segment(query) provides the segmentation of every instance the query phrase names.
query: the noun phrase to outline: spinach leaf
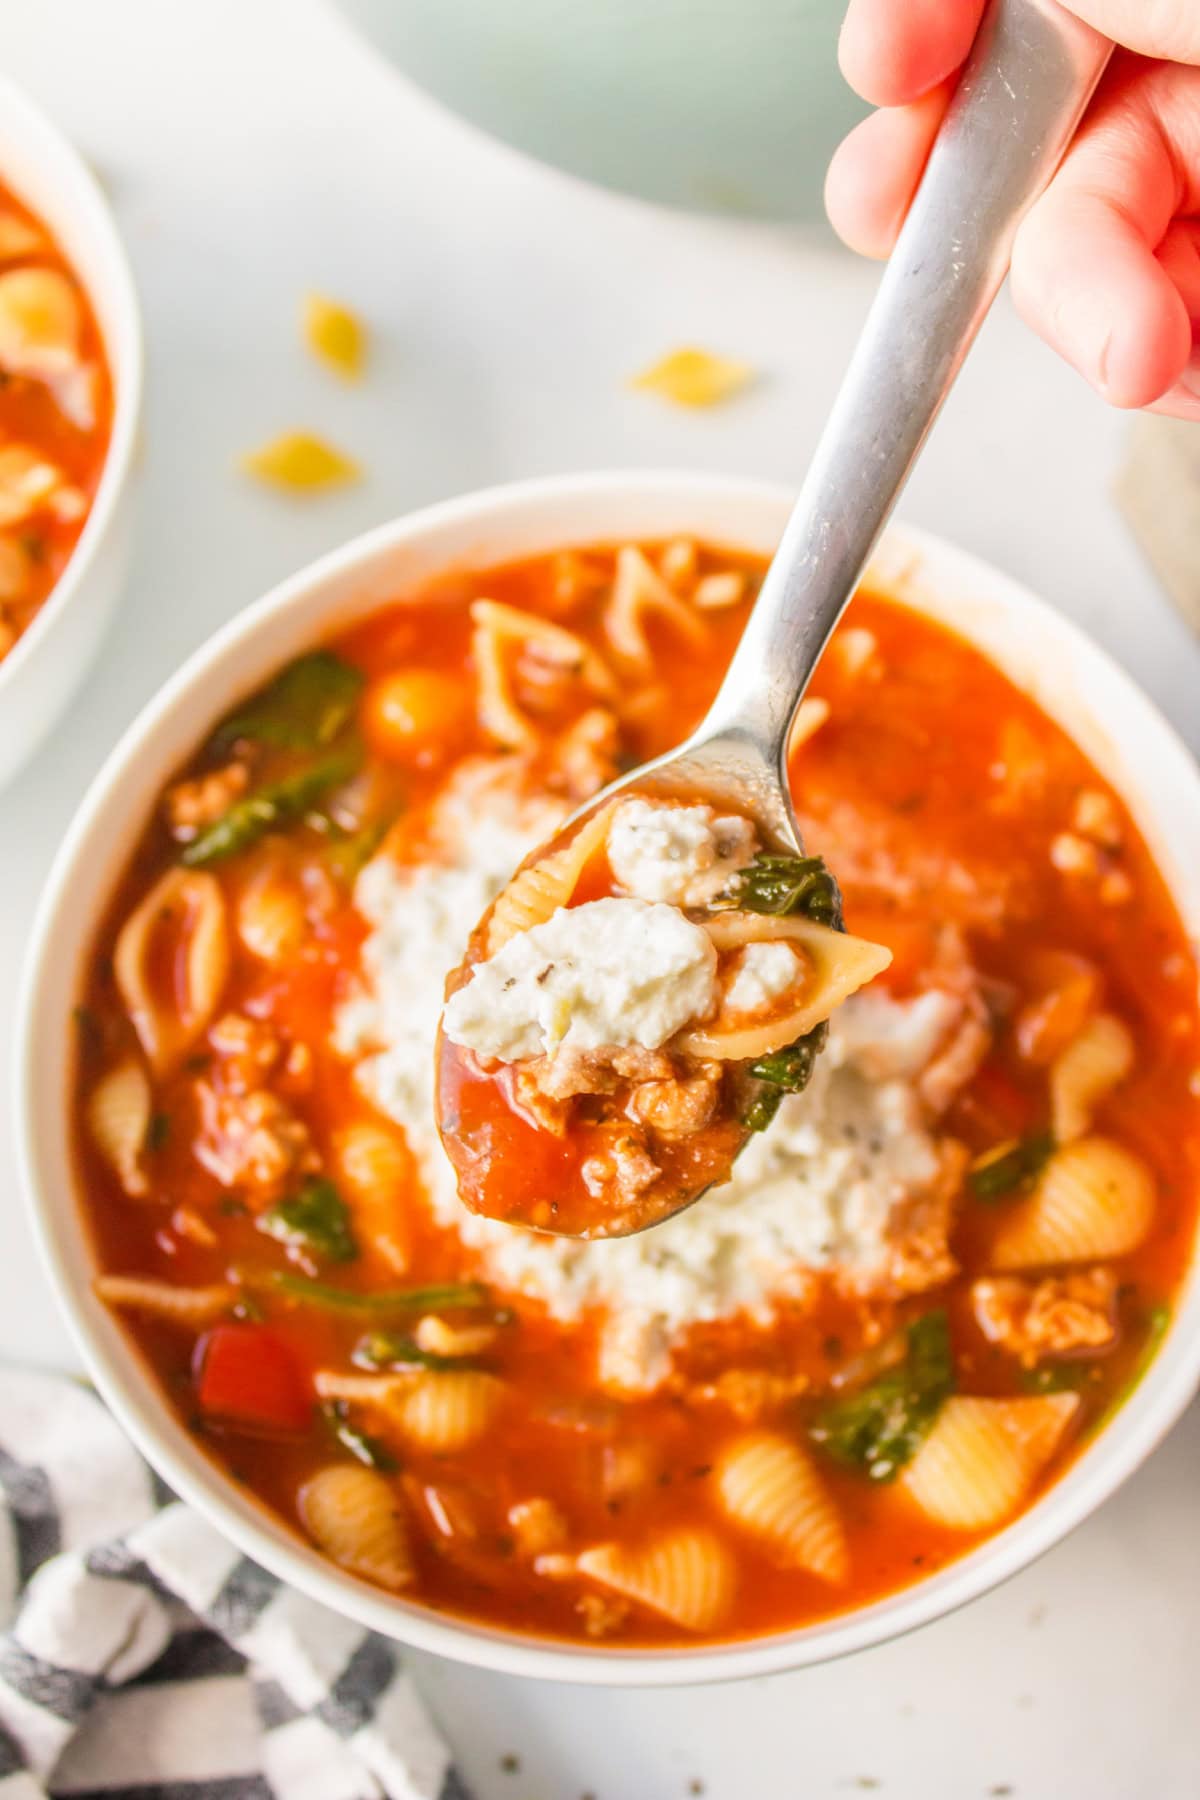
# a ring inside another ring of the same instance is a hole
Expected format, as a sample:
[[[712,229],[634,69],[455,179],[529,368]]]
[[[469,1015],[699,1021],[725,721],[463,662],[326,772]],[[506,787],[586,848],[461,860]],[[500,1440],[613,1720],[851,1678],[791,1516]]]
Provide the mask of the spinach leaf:
[[[1080,1392],[1101,1377],[1095,1364],[1083,1361],[1067,1361],[1063,1360],[1044,1363],[1022,1372],[1020,1380],[1023,1391],[1034,1394]]]
[[[1095,1424],[1095,1430],[1106,1424],[1131,1396],[1149,1371],[1171,1323],[1172,1313],[1169,1304],[1161,1301],[1149,1307],[1141,1319],[1144,1337],[1131,1371]]]
[[[384,1472],[393,1472],[398,1465],[388,1449],[377,1439],[359,1429],[350,1422],[346,1402],[338,1400],[323,1403],[321,1410],[334,1436],[341,1445],[366,1466]]]
[[[277,1203],[258,1217],[257,1228],[286,1246],[307,1253],[319,1261],[341,1263],[353,1260],[359,1253],[345,1205],[333,1184],[325,1179],[315,1178],[306,1182],[295,1196]]]
[[[843,930],[842,901],[837,882],[820,856],[794,856],[760,852],[747,867],[740,871],[720,905],[777,916],[803,915],[820,924]]]
[[[247,849],[265,835],[300,819],[328,790],[350,779],[360,766],[361,752],[355,748],[341,751],[240,798],[182,852],[182,861],[189,866],[205,866]]]
[[[450,1357],[422,1349],[411,1336],[387,1330],[374,1330],[363,1335],[356,1343],[351,1354],[351,1360],[358,1367],[372,1370],[423,1367],[438,1369],[462,1368],[472,1366],[471,1359]]]
[[[967,1174],[967,1184],[976,1198],[990,1202],[1013,1193],[1036,1177],[1055,1148],[1053,1137],[1047,1132],[1000,1146],[972,1165]]]
[[[273,1271],[268,1279],[270,1287],[298,1301],[328,1312],[384,1316],[449,1308],[480,1308],[492,1305],[490,1290],[483,1283],[450,1283],[419,1288],[374,1291],[368,1292],[342,1288],[284,1271]]]
[[[226,750],[239,740],[250,740],[281,748],[304,750],[322,748],[333,741],[353,714],[363,685],[362,673],[325,649],[301,656],[285,667],[279,675],[218,727],[211,744],[215,750]]]
[[[762,1131],[772,1121],[785,1092],[798,1093],[807,1086],[828,1036],[828,1023],[822,1022],[794,1042],[751,1063],[746,1073],[755,1081],[765,1085],[754,1091],[742,1112],[742,1122],[750,1131]]]
[[[881,1482],[891,1481],[915,1454],[942,1404],[955,1387],[955,1374],[946,1312],[939,1310],[923,1315],[908,1327],[905,1360],[853,1394],[833,1400],[821,1410],[811,1428],[811,1436],[833,1458]]]

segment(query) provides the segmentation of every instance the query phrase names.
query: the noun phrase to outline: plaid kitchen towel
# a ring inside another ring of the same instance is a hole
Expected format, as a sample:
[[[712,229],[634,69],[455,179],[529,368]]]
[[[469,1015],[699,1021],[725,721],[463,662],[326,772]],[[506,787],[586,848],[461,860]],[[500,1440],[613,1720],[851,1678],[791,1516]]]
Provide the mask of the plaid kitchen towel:
[[[65,1378],[6,1370],[0,1377],[0,1648],[0,1800],[372,1800],[470,1800],[391,1643],[310,1601],[243,1557],[202,1519],[163,1488],[92,1392]]]

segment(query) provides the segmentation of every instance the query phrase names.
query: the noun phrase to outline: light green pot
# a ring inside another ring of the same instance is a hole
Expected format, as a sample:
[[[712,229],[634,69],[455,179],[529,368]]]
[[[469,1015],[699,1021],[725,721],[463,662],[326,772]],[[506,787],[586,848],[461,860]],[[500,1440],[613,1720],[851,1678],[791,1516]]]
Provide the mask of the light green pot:
[[[677,206],[778,218],[811,218],[819,215],[824,167],[837,140],[863,111],[839,77],[834,47],[845,0],[337,0],[345,12],[413,79],[465,118],[534,156],[604,185]]]

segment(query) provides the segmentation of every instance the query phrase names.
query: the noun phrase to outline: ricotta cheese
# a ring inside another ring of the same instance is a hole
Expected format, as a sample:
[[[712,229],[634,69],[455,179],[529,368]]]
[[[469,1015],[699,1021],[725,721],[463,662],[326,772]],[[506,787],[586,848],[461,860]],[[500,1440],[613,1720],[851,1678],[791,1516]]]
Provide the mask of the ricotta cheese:
[[[724,998],[725,1009],[735,1013],[751,1013],[763,1010],[791,988],[805,972],[806,966],[789,945],[782,942],[764,942],[749,944],[740,954],[732,980],[726,990]]]
[[[614,814],[607,842],[608,861],[616,882],[634,897],[688,907],[706,906],[726,888],[733,874],[751,862],[758,845],[752,823],[740,817],[718,817],[709,805],[677,806],[633,798],[622,803]]]
[[[670,1371],[670,1342],[691,1325],[744,1312],[767,1324],[780,1304],[804,1300],[813,1271],[838,1268],[868,1289],[886,1265],[905,1202],[931,1188],[941,1172],[941,1149],[916,1092],[919,1072],[964,1011],[961,999],[939,990],[901,1001],[879,988],[854,996],[832,1018],[829,1044],[804,1094],[786,1097],[770,1129],[752,1139],[734,1166],[732,1179],[673,1220],[633,1238],[589,1243],[524,1232],[471,1214],[462,1205],[433,1121],[432,1067],[444,978],[461,957],[469,932],[517,863],[556,828],[564,810],[555,801],[534,806],[511,793],[510,761],[442,798],[431,835],[441,861],[409,869],[380,856],[359,875],[355,901],[368,923],[359,988],[339,1008],[335,1042],[356,1065],[356,1079],[366,1096],[404,1127],[421,1166],[432,1215],[470,1249],[484,1278],[538,1302],[560,1320],[604,1314],[598,1375],[616,1390],[651,1389]]]
[[[551,1053],[563,1045],[583,1050],[615,1045],[656,1049],[688,1023],[709,1016],[715,1000],[716,953],[707,934],[672,906],[630,898],[604,898],[572,908],[561,908],[547,921],[515,935],[488,961],[477,965],[470,980],[449,999],[443,1026],[451,1041],[508,1063]]]

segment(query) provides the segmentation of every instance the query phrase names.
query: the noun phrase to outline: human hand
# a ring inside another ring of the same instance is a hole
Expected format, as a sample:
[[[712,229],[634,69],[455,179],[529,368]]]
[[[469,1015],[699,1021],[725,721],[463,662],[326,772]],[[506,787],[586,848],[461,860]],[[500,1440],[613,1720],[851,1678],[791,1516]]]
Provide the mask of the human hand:
[[[1069,0],[1073,11],[1120,44],[1059,172],[1019,228],[1012,257],[1011,289],[1021,316],[1114,406],[1142,407],[1200,421],[1200,0]],[[980,0],[849,0],[838,52],[843,72],[854,89],[880,109],[860,124],[835,152],[825,184],[828,215],[844,242],[865,255],[887,256],[895,240],[984,8]]]

